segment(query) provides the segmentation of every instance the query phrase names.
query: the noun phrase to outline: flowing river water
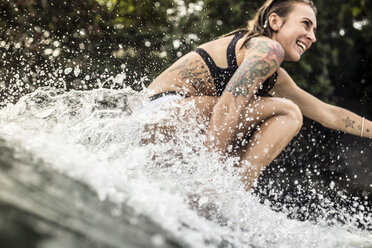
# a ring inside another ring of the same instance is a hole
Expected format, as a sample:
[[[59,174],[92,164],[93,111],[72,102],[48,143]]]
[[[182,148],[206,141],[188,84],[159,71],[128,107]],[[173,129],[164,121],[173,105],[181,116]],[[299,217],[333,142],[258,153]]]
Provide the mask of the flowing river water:
[[[178,122],[175,126],[175,139],[166,141],[162,135],[156,136],[157,142],[145,144],[141,142],[148,134],[144,125],[165,120],[169,123],[174,123],[174,117],[165,111],[147,112],[135,111],[146,103],[147,91],[135,92],[129,89],[116,90],[102,89],[87,91],[65,91],[60,89],[40,88],[34,92],[23,97],[14,105],[10,104],[0,110],[0,137],[6,141],[7,145],[19,151],[26,151],[44,162],[45,169],[61,173],[80,181],[90,187],[101,201],[108,201],[133,208],[136,212],[149,218],[183,243],[193,247],[354,247],[372,247],[372,236],[370,232],[370,213],[364,208],[360,208],[360,218],[357,226],[355,216],[350,216],[343,208],[327,207],[321,211],[335,212],[346,217],[342,223],[331,219],[319,219],[314,222],[289,219],[285,213],[273,211],[268,204],[262,204],[256,195],[245,191],[238,175],[237,168],[233,166],[236,162],[236,158],[229,158],[223,162],[215,155],[207,152],[203,144],[205,137],[200,131],[203,127],[191,122]],[[177,106],[181,112],[193,110],[192,102],[186,106]]]

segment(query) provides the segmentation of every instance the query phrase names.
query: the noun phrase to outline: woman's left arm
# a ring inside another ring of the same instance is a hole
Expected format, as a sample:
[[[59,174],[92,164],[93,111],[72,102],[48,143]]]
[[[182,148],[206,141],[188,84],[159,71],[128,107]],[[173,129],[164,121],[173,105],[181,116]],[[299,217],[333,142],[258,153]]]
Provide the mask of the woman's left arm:
[[[275,92],[275,96],[282,97],[293,101],[300,109],[303,115],[321,124],[325,127],[345,132],[351,134],[364,137],[372,138],[372,122],[350,111],[340,107],[328,104],[320,100],[298,87],[293,80],[284,69],[280,68],[277,83],[273,89]]]
[[[326,127],[346,132],[347,133],[359,136],[364,137],[372,138],[372,122],[350,111],[340,107],[330,105],[329,109],[330,115],[333,119],[332,123],[329,123]]]

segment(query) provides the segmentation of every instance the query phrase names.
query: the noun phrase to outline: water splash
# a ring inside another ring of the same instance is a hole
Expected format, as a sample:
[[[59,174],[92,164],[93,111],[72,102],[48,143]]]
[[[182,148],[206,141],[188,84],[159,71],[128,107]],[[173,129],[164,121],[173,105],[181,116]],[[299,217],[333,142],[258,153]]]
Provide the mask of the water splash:
[[[230,158],[222,163],[217,155],[208,153],[203,145],[205,138],[200,126],[191,120],[180,122],[168,111],[159,111],[143,116],[134,110],[146,103],[147,91],[135,92],[126,88],[119,90],[100,89],[89,91],[74,91],[66,92],[62,89],[40,88],[34,92],[20,99],[17,104],[8,106],[0,110],[0,136],[6,139],[9,144],[29,151],[46,162],[48,169],[59,171],[84,182],[94,189],[101,200],[109,200],[115,202],[120,210],[121,204],[127,204],[140,213],[148,216],[171,233],[193,247],[372,247],[372,237],[369,232],[356,227],[354,216],[332,204],[324,196],[317,208],[321,216],[328,216],[324,219],[320,218],[315,222],[289,220],[286,213],[274,212],[267,204],[260,204],[258,198],[245,190],[239,178],[237,169],[232,165],[236,163],[236,158]],[[153,120],[166,120],[174,126],[175,134],[174,139],[146,144],[140,141],[149,136],[145,128]],[[185,112],[193,113],[194,106],[191,100],[187,105],[171,103],[169,107]],[[345,217],[343,223],[330,217],[336,212]],[[357,213],[365,214],[366,209],[358,209]],[[370,223],[365,223],[367,230]]]

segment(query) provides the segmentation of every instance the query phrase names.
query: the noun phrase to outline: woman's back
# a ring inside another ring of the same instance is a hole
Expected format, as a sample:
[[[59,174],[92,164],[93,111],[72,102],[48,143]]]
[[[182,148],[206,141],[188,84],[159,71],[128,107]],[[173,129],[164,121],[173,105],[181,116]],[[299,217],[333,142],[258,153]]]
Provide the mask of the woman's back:
[[[213,73],[213,71],[223,69],[232,70],[228,64],[228,56],[230,56],[230,62],[235,59],[238,67],[244,58],[245,49],[242,45],[244,39],[242,39],[243,35],[238,36],[229,36],[220,38],[201,45],[197,51],[205,51],[210,57],[211,64],[215,64],[214,68],[207,64],[206,58],[202,58],[200,53],[194,51],[189,53],[182,57],[155,79],[148,88],[153,90],[157,93],[169,91],[174,91],[181,92],[188,96],[193,96],[204,95],[215,96],[219,95],[219,87],[215,85],[216,81],[222,81],[216,78],[217,73]],[[228,49],[230,43],[231,48],[228,55]],[[236,37],[235,42],[232,40]],[[234,56],[231,56],[232,52]]]

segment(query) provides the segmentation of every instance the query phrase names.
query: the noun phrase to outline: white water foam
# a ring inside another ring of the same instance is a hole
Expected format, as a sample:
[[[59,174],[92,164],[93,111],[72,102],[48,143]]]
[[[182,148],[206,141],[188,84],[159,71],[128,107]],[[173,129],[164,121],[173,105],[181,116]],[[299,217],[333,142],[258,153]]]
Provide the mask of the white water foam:
[[[258,199],[245,190],[238,176],[237,169],[232,165],[237,162],[233,157],[221,163],[218,156],[208,153],[203,145],[204,135],[199,131],[203,128],[192,122],[176,122],[169,111],[158,111],[144,115],[131,112],[146,100],[147,92],[134,92],[128,89],[120,90],[110,90],[102,89],[83,92],[75,91],[67,92],[46,88],[40,88],[35,92],[22,98],[17,104],[8,106],[0,110],[0,137],[5,138],[9,144],[29,151],[46,162],[48,168],[64,173],[87,184],[96,191],[99,198],[117,203],[117,208],[113,212],[120,213],[120,204],[126,204],[132,207],[139,213],[146,215],[175,236],[192,247],[372,247],[372,238],[371,234],[348,225],[337,224],[333,226],[317,223],[302,222],[288,219],[285,214],[272,211],[268,206],[259,203]],[[146,124],[166,119],[169,123],[175,123],[177,141],[157,142],[150,144],[140,144],[140,140],[148,135],[144,130]],[[170,104],[182,112],[193,112],[193,104],[191,100],[187,105]]]

